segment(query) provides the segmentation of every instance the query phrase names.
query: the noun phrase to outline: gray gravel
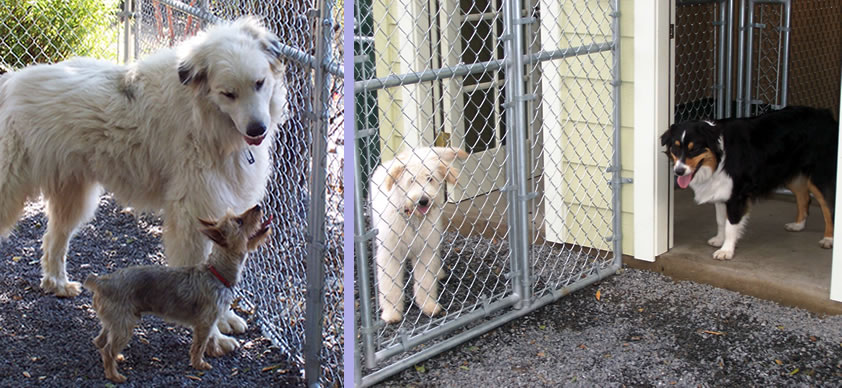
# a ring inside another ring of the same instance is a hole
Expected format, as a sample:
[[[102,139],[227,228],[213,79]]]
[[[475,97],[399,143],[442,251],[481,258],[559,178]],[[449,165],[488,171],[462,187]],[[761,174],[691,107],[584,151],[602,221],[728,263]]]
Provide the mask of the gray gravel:
[[[621,273],[569,295],[554,303],[402,372],[380,386],[388,387],[433,386],[576,386],[842,386],[842,316],[820,317],[799,309],[786,307],[729,291],[691,282],[674,282],[660,274],[624,268]]]
[[[9,239],[0,243],[0,330],[0,387],[43,386],[107,386],[99,355],[91,341],[98,332],[99,323],[91,306],[91,294],[87,291],[73,299],[60,299],[40,291],[40,239],[46,227],[43,204],[35,203],[29,205]],[[286,386],[303,384],[298,368],[290,364],[287,357],[262,336],[251,318],[247,333],[234,336],[240,340],[241,347],[231,354],[218,358],[207,358],[213,369],[204,373],[190,367],[188,353],[191,340],[189,330],[166,323],[155,317],[144,317],[127,349],[123,352],[127,360],[118,366],[129,382],[123,386],[197,386],[210,384],[214,386]],[[94,221],[82,227],[71,242],[68,257],[68,273],[72,280],[80,281],[91,272],[105,273],[130,265],[165,263],[160,240],[161,225],[159,217],[141,215],[137,217],[122,211],[108,196],[104,196]],[[249,276],[248,265],[243,276]]]

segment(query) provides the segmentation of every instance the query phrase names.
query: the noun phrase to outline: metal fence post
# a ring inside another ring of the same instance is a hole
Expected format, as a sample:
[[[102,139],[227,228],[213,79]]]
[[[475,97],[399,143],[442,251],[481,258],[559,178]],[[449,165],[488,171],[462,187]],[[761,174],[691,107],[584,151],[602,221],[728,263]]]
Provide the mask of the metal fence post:
[[[332,2],[328,0],[320,0],[317,21],[315,28],[315,57],[313,105],[313,117],[311,117],[312,163],[310,181],[310,210],[308,216],[308,237],[307,282],[305,322],[305,342],[304,346],[305,364],[305,376],[308,387],[319,387],[319,382],[321,369],[320,356],[322,341],[322,331],[324,284],[325,222],[325,195],[327,139],[329,84],[329,76],[326,70],[330,62],[331,51],[329,44],[333,22],[332,15]]]
[[[506,102],[509,113],[508,117],[507,150],[509,157],[507,166],[508,176],[508,199],[510,204],[509,227],[512,266],[515,277],[514,286],[515,293],[520,294],[520,302],[514,307],[519,308],[527,306],[531,297],[528,226],[527,199],[526,115],[525,109],[526,101],[524,92],[523,39],[523,20],[521,16],[521,0],[506,0],[503,10],[505,42],[504,51],[506,86]]]

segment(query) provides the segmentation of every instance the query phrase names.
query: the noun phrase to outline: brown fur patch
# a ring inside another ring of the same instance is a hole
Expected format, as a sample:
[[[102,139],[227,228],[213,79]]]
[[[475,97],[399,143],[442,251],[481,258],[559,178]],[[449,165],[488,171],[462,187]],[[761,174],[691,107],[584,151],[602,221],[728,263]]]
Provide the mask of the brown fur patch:
[[[704,166],[708,166],[711,170],[715,171],[717,164],[716,159],[713,153],[709,149],[705,149],[705,151],[695,157],[686,159],[684,163],[694,171],[696,171],[699,167]]]
[[[694,143],[693,142],[689,142],[687,146],[688,150],[692,150],[694,146]]]
[[[680,146],[681,142],[680,144],[680,141],[676,140],[674,144],[677,146]]]

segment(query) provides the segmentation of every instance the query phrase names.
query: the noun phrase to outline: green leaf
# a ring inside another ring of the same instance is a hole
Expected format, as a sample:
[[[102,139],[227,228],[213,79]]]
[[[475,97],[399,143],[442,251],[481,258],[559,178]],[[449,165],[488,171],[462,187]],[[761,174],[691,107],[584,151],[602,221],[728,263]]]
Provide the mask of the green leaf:
[[[426,372],[426,368],[422,365],[415,365],[415,370],[419,373],[424,373]]]

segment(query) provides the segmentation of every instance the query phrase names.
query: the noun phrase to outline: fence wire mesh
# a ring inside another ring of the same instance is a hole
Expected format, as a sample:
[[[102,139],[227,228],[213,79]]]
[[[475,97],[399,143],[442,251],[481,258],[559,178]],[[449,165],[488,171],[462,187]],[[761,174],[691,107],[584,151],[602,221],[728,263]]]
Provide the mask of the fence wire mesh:
[[[719,8],[723,4],[718,2],[695,2],[677,1],[675,11],[675,122],[714,118],[717,80],[717,73],[720,63],[716,60],[719,46],[717,22],[719,18]]]
[[[237,311],[254,316],[264,334],[303,367],[304,362],[306,281],[307,251],[307,215],[313,205],[308,188],[313,156],[311,121],[315,115],[326,114],[328,127],[325,131],[327,146],[325,196],[325,255],[309,261],[325,267],[323,311],[321,355],[312,361],[321,364],[321,383],[327,386],[342,386],[344,374],[342,360],[344,350],[343,327],[343,232],[344,214],[342,168],[343,163],[344,121],[342,76],[334,71],[327,78],[327,85],[313,85],[312,65],[291,58],[286,61],[286,74],[289,120],[282,124],[274,146],[274,169],[268,185],[265,203],[275,217],[273,223],[277,231],[268,244],[250,259],[237,300]],[[329,6],[333,12],[330,18],[329,67],[340,69],[343,61],[341,24],[343,8],[342,1],[300,0],[281,4],[260,1],[180,0],[100,0],[94,1],[12,0],[0,3],[0,72],[36,63],[61,61],[71,56],[82,55],[123,62],[140,58],[161,48],[175,45],[211,24],[245,15],[256,15],[278,36],[283,44],[312,55],[314,51],[314,8]],[[314,89],[327,88],[330,97],[324,107],[314,107],[312,101]]]
[[[517,0],[450,1],[366,0],[355,2],[355,109],[357,184],[362,211],[356,212],[356,296],[363,385],[372,384],[399,370],[527,312],[612,272],[618,264],[619,183],[618,118],[618,18],[616,2]]]
[[[815,1],[796,1],[792,4],[789,77],[789,103],[793,105],[802,105],[830,109],[838,118],[839,112],[840,89],[835,85],[840,85],[840,70],[842,63],[842,3],[831,0],[817,0]]]

